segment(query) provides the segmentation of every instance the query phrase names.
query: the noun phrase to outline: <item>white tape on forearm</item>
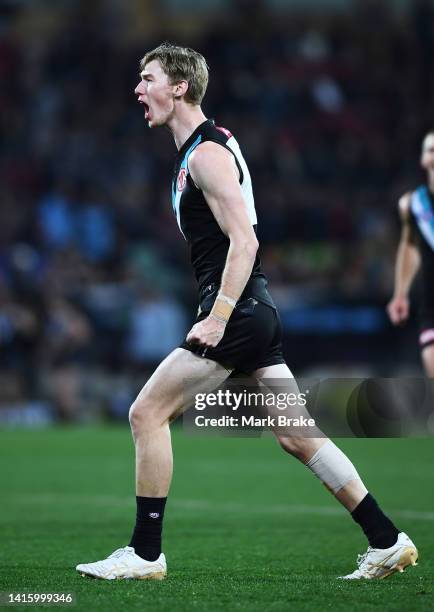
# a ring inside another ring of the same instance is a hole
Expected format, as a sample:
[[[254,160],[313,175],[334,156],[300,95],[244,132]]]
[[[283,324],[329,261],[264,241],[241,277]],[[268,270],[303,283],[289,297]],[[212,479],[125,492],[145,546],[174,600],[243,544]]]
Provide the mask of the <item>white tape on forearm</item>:
[[[236,304],[236,300],[225,295],[221,293],[220,292],[217,296],[216,301],[217,299],[227,303],[228,304],[234,308],[235,308]]]

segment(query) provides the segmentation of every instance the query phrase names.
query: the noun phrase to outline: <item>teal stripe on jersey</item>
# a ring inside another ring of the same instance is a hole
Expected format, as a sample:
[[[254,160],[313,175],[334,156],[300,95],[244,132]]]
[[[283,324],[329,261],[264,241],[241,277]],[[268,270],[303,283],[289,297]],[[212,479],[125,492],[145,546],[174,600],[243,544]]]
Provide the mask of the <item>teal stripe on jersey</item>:
[[[200,143],[202,139],[202,135],[199,135],[198,137],[186,152],[179,169],[178,174],[173,180],[172,193],[172,206],[175,214],[177,218],[179,227],[180,227],[179,209],[180,199],[182,192],[177,192],[177,183],[179,174],[183,168],[188,174],[187,162],[189,156],[196,146]]]
[[[429,246],[434,250],[434,213],[427,186],[420,186],[414,193],[412,198],[411,207],[417,223],[421,232]]]

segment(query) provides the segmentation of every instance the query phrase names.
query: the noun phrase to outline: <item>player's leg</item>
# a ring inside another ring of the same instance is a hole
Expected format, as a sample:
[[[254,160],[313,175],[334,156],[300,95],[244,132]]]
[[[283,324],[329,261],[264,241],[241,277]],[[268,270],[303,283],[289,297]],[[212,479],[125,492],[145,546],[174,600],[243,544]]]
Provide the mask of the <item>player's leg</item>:
[[[276,430],[275,435],[283,450],[296,457],[310,469],[345,508],[350,512],[352,517],[362,528],[373,550],[355,572],[345,578],[369,578],[384,577],[396,571],[400,571],[409,564],[415,564],[417,557],[417,550],[406,534],[400,533],[393,523],[382,511],[363,483],[354,466],[345,454],[330,440],[325,437],[304,437],[300,435],[281,434]],[[279,379],[278,392],[284,392],[281,381],[288,380],[288,392],[294,392],[295,384],[292,374],[286,364],[279,364],[258,369],[253,373],[253,377],[264,384],[274,378]],[[268,389],[274,386],[268,383]]]
[[[422,350],[422,359],[424,367],[426,374],[429,378],[434,378],[434,343],[425,346]]]
[[[161,536],[165,505],[171,481],[173,461],[169,423],[191,405],[196,393],[205,393],[211,391],[227,378],[231,372],[214,361],[199,357],[184,349],[178,347],[159,366],[138,395],[130,410],[130,422],[136,451],[136,498],[137,506],[136,523],[129,546],[116,551],[109,558],[99,562],[77,566],[77,570],[84,574],[106,579],[125,578],[163,578],[166,572],[165,556],[161,553]]]
[[[156,497],[167,496],[172,475],[172,454],[169,423],[190,406],[196,393],[211,391],[227,378],[231,372],[214,361],[200,357],[179,347],[173,351],[159,366],[140,392],[130,411],[130,423],[136,450],[136,493],[141,496]]]
[[[214,361],[200,357],[182,348],[177,348],[160,365],[138,395],[130,410],[130,422],[135,445],[136,459],[136,476],[137,520],[130,544],[140,556],[150,560],[157,558],[161,551],[161,528],[165,504],[171,481],[173,463],[169,422],[190,406],[196,393],[204,393],[212,390],[228,377],[230,372]]]
[[[367,490],[353,466],[346,457],[321,431],[317,430],[316,437],[307,437],[301,434],[291,435],[283,434],[278,431],[274,435],[284,451],[292,455],[308,466],[334,495],[346,509],[352,512],[367,494]],[[259,369],[253,375],[258,382],[274,379],[279,379],[279,392],[284,392],[284,387],[280,386],[284,381],[288,381],[288,392],[294,393],[298,388],[291,372],[286,364],[279,364]],[[325,470],[325,466],[330,466],[329,470]],[[319,458],[324,456],[324,460]]]

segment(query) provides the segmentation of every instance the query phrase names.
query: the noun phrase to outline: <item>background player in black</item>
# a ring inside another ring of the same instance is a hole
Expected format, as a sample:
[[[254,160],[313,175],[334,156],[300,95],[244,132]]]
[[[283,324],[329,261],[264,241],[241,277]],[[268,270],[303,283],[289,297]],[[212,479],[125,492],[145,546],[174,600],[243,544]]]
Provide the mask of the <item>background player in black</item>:
[[[419,343],[424,366],[427,376],[434,378],[434,131],[430,131],[424,138],[422,147],[421,164],[427,173],[427,184],[420,187],[414,191],[404,194],[399,201],[399,212],[402,224],[401,237],[396,260],[394,296],[386,308],[393,325],[402,325],[408,318],[410,313],[409,292],[418,270],[421,274],[419,313],[420,325]]]
[[[200,286],[201,313],[189,333],[183,346],[174,350],[159,366],[142,390],[131,408],[130,419],[136,454],[136,523],[130,545],[117,550],[105,560],[76,566],[82,574],[108,579],[125,578],[163,578],[166,573],[166,560],[161,551],[161,534],[163,514],[171,480],[173,464],[169,424],[172,419],[191,405],[196,394],[210,391],[227,378],[233,369],[249,372],[260,383],[274,378],[286,381],[290,390],[294,390],[293,376],[281,356],[281,333],[277,312],[267,292],[257,257],[258,244],[254,229],[256,221],[249,173],[235,139],[226,131],[227,140],[222,142],[202,112],[200,104],[207,88],[208,72],[204,58],[194,50],[165,44],[146,54],[141,63],[141,79],[134,92],[143,106],[149,127],[165,126],[172,132],[178,152],[173,183],[173,208],[180,226],[192,248],[192,256]],[[352,515],[367,536],[370,547],[348,579],[379,578],[400,570],[417,559],[417,550],[406,534],[400,533],[383,513],[365,487],[352,463],[332,441],[324,437],[305,437],[274,432],[282,448],[305,464],[325,485]],[[202,220],[200,226],[194,226],[199,216]]]

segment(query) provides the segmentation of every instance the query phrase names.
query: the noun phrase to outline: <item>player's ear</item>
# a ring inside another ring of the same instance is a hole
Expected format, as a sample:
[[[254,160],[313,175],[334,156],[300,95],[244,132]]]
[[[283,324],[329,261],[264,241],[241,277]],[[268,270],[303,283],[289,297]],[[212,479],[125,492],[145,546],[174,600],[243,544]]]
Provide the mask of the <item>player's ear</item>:
[[[188,82],[184,80],[181,80],[174,84],[174,93],[175,97],[180,98],[185,95],[188,89]]]
[[[426,169],[426,165],[424,153],[423,151],[420,158],[420,164],[423,169]]]

